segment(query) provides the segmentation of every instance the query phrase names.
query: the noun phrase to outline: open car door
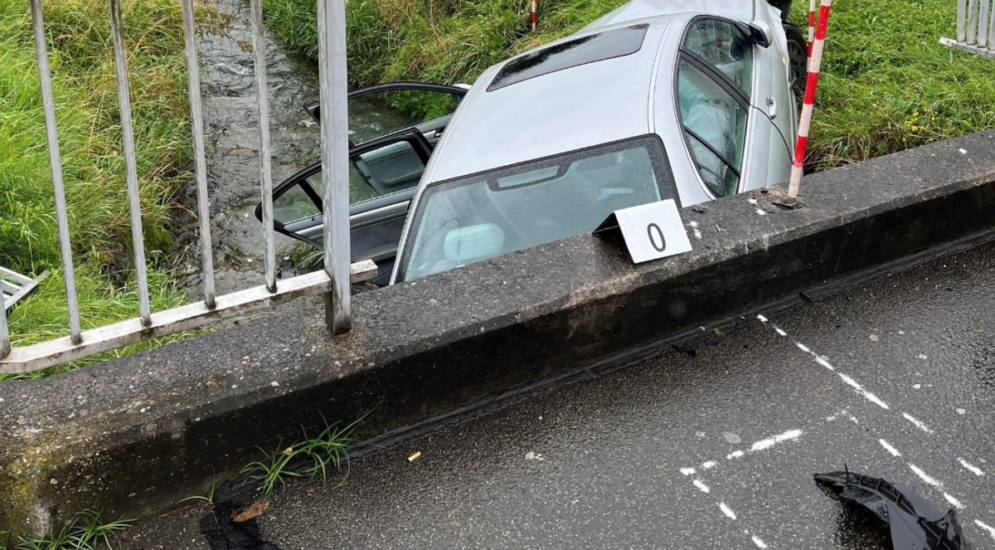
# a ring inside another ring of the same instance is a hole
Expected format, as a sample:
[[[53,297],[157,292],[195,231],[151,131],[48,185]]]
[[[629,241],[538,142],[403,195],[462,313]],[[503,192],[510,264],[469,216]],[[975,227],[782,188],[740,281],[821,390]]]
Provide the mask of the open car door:
[[[414,83],[391,83],[363,89],[349,94],[350,172],[350,217],[352,262],[372,259],[379,266],[378,275],[372,282],[382,286],[388,283],[408,207],[435,144],[441,137],[459,102],[467,92],[466,88]],[[321,162],[299,172],[276,187],[273,194],[275,230],[280,233],[322,249],[323,225]],[[320,108],[317,103],[304,107],[312,117],[320,122]],[[262,220],[261,204],[256,209],[256,218]]]

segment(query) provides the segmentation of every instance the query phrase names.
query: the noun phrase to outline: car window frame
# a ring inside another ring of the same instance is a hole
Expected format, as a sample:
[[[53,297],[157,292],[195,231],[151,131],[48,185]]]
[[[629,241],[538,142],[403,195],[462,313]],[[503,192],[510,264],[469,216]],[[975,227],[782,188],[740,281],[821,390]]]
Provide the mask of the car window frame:
[[[582,154],[589,151],[622,145],[628,143],[641,143],[651,144],[647,149],[657,183],[660,200],[674,200],[678,208],[682,208],[682,203],[666,147],[661,137],[655,133],[649,133],[537,158],[489,169],[428,184],[418,190],[408,214],[408,225],[402,235],[401,247],[395,262],[395,269],[391,279],[391,284],[402,282],[424,214],[430,192],[485,175],[552,160],[559,158]]]
[[[423,134],[415,128],[409,128],[400,132],[383,137],[351,148],[349,155],[350,164],[358,156],[380,148],[404,141],[409,142],[415,152],[427,167],[428,162],[432,151],[431,146]],[[295,186],[299,186],[317,208],[318,212],[309,217],[314,220],[324,215],[323,200],[311,185],[304,185],[307,179],[322,169],[322,163],[318,162],[299,171],[285,180],[274,189],[272,196],[274,202]],[[363,210],[362,205],[376,201],[384,202],[384,199],[406,192],[412,192],[417,188],[418,184],[350,204],[350,218],[354,209]],[[289,237],[317,246],[315,242],[286,229],[286,224],[274,219],[274,230]],[[262,223],[262,203],[258,203],[255,212],[255,217]],[[298,222],[308,218],[308,217],[293,221]]]
[[[750,99],[756,79],[757,66],[756,59],[756,44],[751,44],[751,73],[750,78],[751,88],[750,93],[746,91],[723,72],[699,55],[684,46],[696,22],[702,20],[717,20],[728,24],[742,33],[748,42],[751,36],[743,31],[741,23],[714,15],[698,15],[689,20],[680,39],[673,71],[673,90],[674,106],[687,156],[693,166],[698,182],[709,198],[713,200],[719,198],[704,181],[689,142],[689,136],[707,149],[737,175],[737,194],[743,187],[743,168],[746,163],[746,150],[750,135],[750,126],[753,116]],[[709,143],[685,126],[680,107],[679,92],[681,73],[680,68],[682,59],[707,76],[732,98],[746,114],[746,130],[742,145],[743,157],[739,166],[735,166]]]
[[[347,101],[374,94],[395,91],[424,91],[459,95],[462,100],[469,92],[468,88],[446,85],[405,81],[396,82],[384,83],[356,90],[347,94]],[[304,110],[310,115],[312,119],[320,124],[320,100],[304,106]],[[384,139],[416,127],[413,125],[375,139]],[[365,145],[377,140],[372,140],[358,145]],[[350,147],[358,146],[350,140]]]

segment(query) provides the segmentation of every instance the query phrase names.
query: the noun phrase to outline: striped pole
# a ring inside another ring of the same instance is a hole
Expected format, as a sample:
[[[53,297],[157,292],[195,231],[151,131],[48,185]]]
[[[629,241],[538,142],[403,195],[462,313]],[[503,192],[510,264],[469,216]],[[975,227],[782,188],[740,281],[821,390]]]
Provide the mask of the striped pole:
[[[821,0],[820,10],[817,27],[808,69],[806,87],[802,111],[799,123],[799,130],[789,185],[788,195],[792,200],[797,198],[802,177],[807,141],[813,113],[814,102],[828,24],[831,0]]]
[[[810,0],[810,7],[808,25],[807,58],[811,58],[815,32],[815,12],[816,0]]]
[[[537,15],[536,14],[536,0],[531,0],[531,18],[532,30],[534,31],[536,28]]]

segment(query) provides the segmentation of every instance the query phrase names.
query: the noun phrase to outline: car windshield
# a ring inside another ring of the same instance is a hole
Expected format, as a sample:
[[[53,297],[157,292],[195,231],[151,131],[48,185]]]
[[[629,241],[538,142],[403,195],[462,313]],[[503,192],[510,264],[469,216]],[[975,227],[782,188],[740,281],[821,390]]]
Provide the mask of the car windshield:
[[[615,210],[675,197],[673,183],[662,144],[658,138],[650,136],[605,145],[445,182],[427,187],[412,221],[409,239],[414,243],[402,259],[398,281],[411,280],[512,252],[592,231]]]

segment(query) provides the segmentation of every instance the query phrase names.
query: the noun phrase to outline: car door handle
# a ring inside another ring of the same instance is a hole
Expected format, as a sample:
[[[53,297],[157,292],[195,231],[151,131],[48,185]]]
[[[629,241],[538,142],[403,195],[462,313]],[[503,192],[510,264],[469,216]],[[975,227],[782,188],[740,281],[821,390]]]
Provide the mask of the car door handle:
[[[778,112],[776,100],[772,97],[768,97],[766,101],[768,108],[768,114],[771,120],[776,119]]]

